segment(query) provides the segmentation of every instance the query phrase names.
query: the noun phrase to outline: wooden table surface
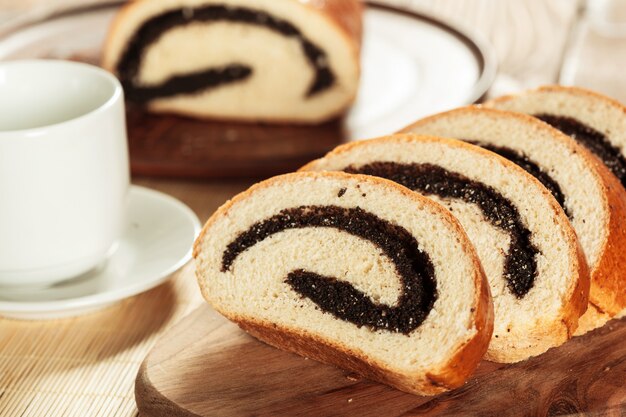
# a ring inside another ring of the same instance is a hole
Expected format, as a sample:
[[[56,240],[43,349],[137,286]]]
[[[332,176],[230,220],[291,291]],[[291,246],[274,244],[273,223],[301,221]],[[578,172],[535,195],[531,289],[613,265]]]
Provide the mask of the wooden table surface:
[[[29,322],[0,319],[0,416],[132,416],[137,414],[133,392],[134,379],[140,363],[160,334],[202,302],[193,274],[193,265],[189,264],[158,288],[120,303],[103,311],[82,317],[55,321]],[[582,11],[583,3],[573,0],[388,0],[392,4],[418,8],[453,21],[481,34],[493,43],[499,62],[498,77],[488,95],[494,96],[561,80],[566,83],[593,87],[626,102],[626,78],[622,76],[626,61],[626,38],[607,37],[598,32]],[[216,208],[232,196],[246,188],[258,179],[207,182],[142,178],[133,178],[133,183],[163,191],[179,199],[191,207],[203,222]],[[26,9],[51,6],[55,2],[40,0],[0,0],[0,19],[9,20]],[[77,0],[56,0],[64,5]]]

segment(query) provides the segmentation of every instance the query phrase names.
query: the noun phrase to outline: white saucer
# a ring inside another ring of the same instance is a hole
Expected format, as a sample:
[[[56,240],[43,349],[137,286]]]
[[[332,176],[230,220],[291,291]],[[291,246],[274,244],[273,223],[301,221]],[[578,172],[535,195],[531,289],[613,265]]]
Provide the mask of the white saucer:
[[[77,278],[45,288],[0,288],[0,316],[22,319],[51,319],[74,316],[106,307],[116,302],[148,290],[162,283],[173,273],[189,261],[194,240],[200,229],[200,223],[197,217],[189,208],[179,201],[162,193],[138,186],[132,186],[130,192],[129,219],[127,229],[119,241],[116,249],[101,266]]]

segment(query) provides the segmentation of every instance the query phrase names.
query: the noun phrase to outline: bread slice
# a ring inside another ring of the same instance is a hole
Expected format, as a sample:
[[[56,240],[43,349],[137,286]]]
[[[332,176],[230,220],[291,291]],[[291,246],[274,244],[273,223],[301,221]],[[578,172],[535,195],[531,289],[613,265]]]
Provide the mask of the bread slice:
[[[626,192],[612,173],[586,149],[564,134],[531,116],[523,114],[473,106],[454,110],[423,119],[404,129],[404,132],[442,136],[464,140],[495,152],[521,166],[545,185],[565,210],[577,234],[591,272],[590,307],[581,319],[576,334],[581,334],[601,326],[626,306],[626,258],[624,254],[626,238]]]
[[[318,123],[339,115],[345,111],[355,98],[360,74],[359,62],[362,10],[361,2],[357,0],[135,0],[124,6],[114,20],[104,47],[103,66],[117,75],[123,84],[127,99],[157,112],[168,112],[204,118],[300,123]]]
[[[194,247],[197,274],[202,294],[215,309],[254,336],[274,346],[355,372],[410,393],[431,395],[460,386],[474,370],[487,348],[493,327],[493,314],[488,285],[475,251],[461,226],[444,208],[405,188],[384,179],[340,173],[296,173],[273,178],[256,185],[224,205],[208,220]]]
[[[574,231],[565,214],[554,198],[536,179],[512,162],[476,146],[455,140],[409,134],[400,134],[373,140],[352,143],[338,147],[324,157],[304,167],[307,171],[342,171],[380,176],[396,181],[445,205],[460,221],[476,248],[490,284],[494,305],[494,331],[486,359],[498,362],[516,362],[544,352],[551,347],[558,346],[570,338],[587,306],[589,286],[589,272]],[[385,201],[392,207],[392,201]]]
[[[550,124],[570,136],[597,156],[619,180],[623,187],[626,187],[626,107],[617,101],[592,91],[581,88],[552,85],[530,90],[518,95],[505,96],[486,103],[490,107],[531,114]],[[601,303],[594,294],[591,300],[598,303],[593,319],[589,318],[591,328],[613,317],[616,305],[608,306]],[[615,291],[614,297],[619,305],[626,303],[626,293],[622,279],[607,291]],[[606,268],[624,272],[624,261],[626,257],[621,255],[621,259],[614,259]],[[626,252],[626,241],[615,242],[617,252]],[[623,220],[615,229],[624,230],[626,226]],[[616,316],[621,317],[626,316],[626,307]]]
[[[569,135],[582,145],[586,147],[604,162],[615,176],[626,186],[626,107],[614,100],[591,91],[576,87],[554,86],[545,86],[534,90],[530,90],[520,94],[502,97],[496,99],[485,104],[486,106],[533,115]]]

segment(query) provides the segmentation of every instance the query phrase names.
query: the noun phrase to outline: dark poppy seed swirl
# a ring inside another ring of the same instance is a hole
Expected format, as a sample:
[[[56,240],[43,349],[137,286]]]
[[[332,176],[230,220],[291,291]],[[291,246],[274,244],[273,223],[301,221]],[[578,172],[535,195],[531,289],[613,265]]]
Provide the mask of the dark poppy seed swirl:
[[[604,134],[584,124],[576,119],[568,117],[546,114],[533,115],[569,136],[598,156],[609,169],[620,181],[625,188],[626,186],[626,159],[619,149],[611,143]]]
[[[463,140],[491,151],[509,160],[522,168],[527,172],[540,181],[545,188],[550,192],[563,209],[570,220],[573,220],[573,216],[565,204],[565,198],[561,188],[558,182],[552,178],[550,174],[541,169],[541,167],[529,157],[513,149],[507,147],[494,145],[479,141]]]
[[[384,330],[399,333],[408,334],[420,326],[432,308],[437,296],[434,268],[428,255],[420,250],[416,239],[403,227],[396,225],[360,208],[346,208],[330,205],[326,206],[304,206],[285,209],[271,217],[256,223],[236,237],[227,247],[222,256],[222,272],[228,271],[236,259],[240,254],[268,237],[289,229],[314,228],[333,228],[350,234],[370,242],[377,246],[393,263],[401,283],[401,290],[397,303],[393,306],[374,302],[371,298],[348,282],[301,269],[290,272],[284,280],[295,292],[311,300],[321,310],[358,326],[366,326],[376,330]]]
[[[121,56],[116,68],[128,99],[133,102],[144,103],[154,99],[179,95],[199,93],[224,85],[243,81],[252,75],[253,69],[244,63],[236,62],[223,66],[206,69],[191,73],[175,75],[158,85],[150,86],[140,86],[137,80],[142,60],[146,50],[163,35],[172,29],[198,23],[232,22],[266,28],[288,38],[297,40],[309,65],[313,69],[315,76],[306,93],[306,97],[312,97],[330,88],[335,82],[335,76],[328,64],[326,53],[318,46],[305,37],[300,30],[287,21],[273,16],[263,11],[246,8],[216,4],[190,8],[173,9],[153,17],[143,23],[132,37]]]
[[[374,162],[369,164],[357,167],[352,166],[343,170],[347,172],[371,175],[386,178],[426,195],[436,195],[442,198],[448,198],[457,199],[477,206],[486,220],[490,222],[494,227],[503,231],[510,237],[509,249],[505,256],[504,274],[509,290],[519,299],[523,298],[533,287],[537,274],[537,267],[536,256],[540,251],[531,243],[531,233],[522,222],[518,211],[514,204],[494,189],[484,184],[432,164],[403,164],[391,162]]]

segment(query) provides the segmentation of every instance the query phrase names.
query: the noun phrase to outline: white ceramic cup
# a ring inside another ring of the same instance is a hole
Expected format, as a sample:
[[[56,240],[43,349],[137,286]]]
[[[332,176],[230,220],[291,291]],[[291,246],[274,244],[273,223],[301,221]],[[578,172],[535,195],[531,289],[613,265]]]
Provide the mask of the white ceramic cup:
[[[99,265],[111,251],[124,229],[129,179],[128,154],[122,86],[114,76],[94,66],[67,61],[29,60],[0,63],[0,286],[46,285],[77,276]]]

